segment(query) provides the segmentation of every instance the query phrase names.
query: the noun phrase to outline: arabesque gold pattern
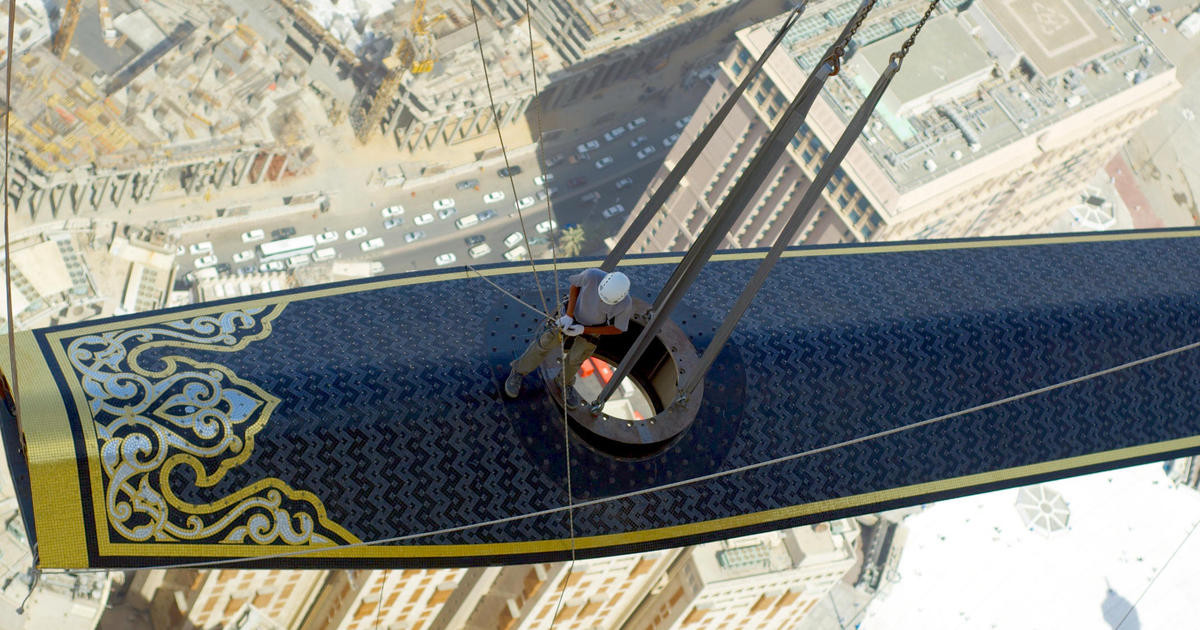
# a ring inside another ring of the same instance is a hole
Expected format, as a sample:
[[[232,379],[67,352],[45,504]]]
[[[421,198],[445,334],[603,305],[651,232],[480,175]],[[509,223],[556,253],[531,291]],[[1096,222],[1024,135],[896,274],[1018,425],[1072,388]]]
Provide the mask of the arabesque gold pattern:
[[[144,351],[157,346],[234,352],[270,334],[270,323],[282,310],[282,305],[266,308],[249,308],[136,328],[81,336],[70,341],[66,354],[81,380],[97,436],[102,469],[104,510],[115,542],[164,542],[307,545],[326,545],[358,541],[356,537],[327,519],[321,501],[310,492],[294,490],[278,479],[267,478],[208,504],[191,504],[178,497],[169,484],[170,475],[181,465],[192,472],[199,487],[210,487],[219,482],[228,470],[244,462],[253,451],[255,435],[265,427],[280,399],[236,375],[226,366],[175,355],[157,357],[162,369],[151,371],[138,360]]]

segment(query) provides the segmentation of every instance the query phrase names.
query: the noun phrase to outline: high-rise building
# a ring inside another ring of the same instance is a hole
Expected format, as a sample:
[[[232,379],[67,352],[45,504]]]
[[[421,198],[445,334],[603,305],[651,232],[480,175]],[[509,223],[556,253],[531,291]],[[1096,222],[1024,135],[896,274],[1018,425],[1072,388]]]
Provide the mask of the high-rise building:
[[[521,630],[618,628],[640,602],[650,594],[655,585],[681,551],[676,549],[663,551],[578,561],[571,565],[566,562],[508,567],[493,570],[489,587],[477,597],[462,601],[455,616],[444,615],[431,628],[475,630]]]
[[[690,547],[680,554],[649,597],[645,599],[622,628],[626,630],[662,630],[686,627],[703,627],[711,630],[763,628],[793,628],[856,563],[855,542],[860,531],[853,520],[842,519],[829,523],[800,527]]]
[[[392,570],[357,570],[332,572],[321,588],[320,595],[300,627],[304,630],[361,630],[396,627],[427,628],[451,598],[467,573],[467,569],[396,569]]]
[[[1041,232],[1081,193],[1085,183],[1165,99],[1180,89],[1172,64],[1148,42],[1136,20],[1125,13],[1105,10],[1097,0],[1056,0],[1039,12],[1019,11],[1011,2],[945,2],[926,27],[858,140],[821,194],[816,213],[793,242],[823,243],[889,239],[977,236]],[[858,4],[855,0],[814,1],[765,65],[673,195],[636,245],[635,251],[685,250],[724,198]],[[850,57],[814,104],[805,122],[723,243],[730,248],[762,246],[774,240],[874,82],[928,4],[923,0],[881,1],[856,34]],[[774,19],[740,30],[710,89],[638,205],[643,204],[771,40],[782,20]]]

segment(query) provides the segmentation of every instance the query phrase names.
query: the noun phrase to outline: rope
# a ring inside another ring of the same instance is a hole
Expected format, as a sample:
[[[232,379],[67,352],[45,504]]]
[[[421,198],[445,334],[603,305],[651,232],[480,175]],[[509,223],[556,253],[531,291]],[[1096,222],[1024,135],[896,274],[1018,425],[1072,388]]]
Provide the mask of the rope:
[[[551,196],[543,167],[545,160],[545,147],[543,139],[542,113],[543,113],[542,101],[538,84],[538,76],[533,45],[532,12],[530,1],[526,0],[525,5],[529,48],[533,83],[534,97],[537,102],[535,115],[538,143],[536,152],[538,169],[543,178],[542,189],[546,194],[547,208],[552,227],[557,225],[553,201]],[[551,250],[553,263],[554,283],[554,290],[556,298],[556,303],[561,303],[561,298],[557,252],[557,239],[552,228],[551,233]],[[529,254],[532,262],[532,245]],[[525,233],[526,242],[528,245],[528,237]],[[524,232],[524,223],[522,227]]]
[[[385,598],[387,593],[388,579],[390,576],[390,569],[385,569],[381,586],[380,598],[376,607],[376,614],[375,618],[374,629],[378,630],[380,624],[382,612],[385,602]]]
[[[776,465],[894,435],[1022,400],[1146,364],[1200,348],[1200,341],[1056,383],[953,412],[880,431],[866,435],[747,465],[643,489],[546,509],[468,524],[385,539],[259,556],[253,558],[257,562],[267,560],[382,544],[388,544],[496,525],[590,507],[644,495],[652,494]],[[243,562],[243,557],[144,567],[145,569],[214,566]]]
[[[493,92],[490,83],[490,79],[480,31],[478,24],[478,18],[474,0],[469,1],[471,8],[474,28],[481,60],[490,107],[500,144],[509,181],[523,236],[528,244],[528,236],[522,211],[516,204],[517,196],[514,177],[511,171],[511,165],[500,126],[500,121],[495,105]],[[530,264],[533,269],[535,281],[543,308],[542,312],[549,312],[543,288],[531,252],[530,255]]]
[[[8,5],[7,42],[5,100],[6,111],[4,115],[4,159],[2,193],[3,191],[4,217],[5,286],[9,357],[12,385],[14,416],[23,441],[23,434],[20,430],[21,417],[19,387],[16,358],[15,335],[15,317],[13,305],[11,262],[10,231],[9,166],[10,158],[10,122],[13,109],[11,95],[13,56],[13,46],[15,26],[16,0],[9,0]]]
[[[1133,614],[1141,600],[1145,597],[1158,578],[1167,568],[1200,525],[1200,521],[1196,521],[1191,528],[1163,565],[1152,577],[1150,581],[1129,608],[1118,623],[1113,626],[1114,630],[1119,630],[1123,625],[1129,616]]]
[[[571,559],[563,580],[563,586],[560,592],[551,621],[551,630],[555,627],[556,621],[560,612],[570,576],[576,560],[576,547],[574,523],[574,506],[572,482],[568,419],[566,374],[567,361],[564,336],[560,331],[558,337],[560,342],[562,371],[559,373],[563,390],[563,418],[564,440],[564,454],[566,471],[567,493],[567,510],[569,530]]]
[[[498,290],[522,305],[548,320],[552,319],[550,315],[525,301],[497,284],[482,274],[470,265],[465,265],[466,269],[476,274],[482,279]]]

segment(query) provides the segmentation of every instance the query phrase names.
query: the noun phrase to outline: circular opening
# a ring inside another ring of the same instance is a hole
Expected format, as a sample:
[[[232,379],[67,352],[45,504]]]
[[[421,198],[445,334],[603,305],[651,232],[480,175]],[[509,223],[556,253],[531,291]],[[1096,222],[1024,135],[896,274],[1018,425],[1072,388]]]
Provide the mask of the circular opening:
[[[604,406],[603,413],[614,418],[632,421],[641,421],[654,416],[659,411],[654,406],[650,398],[634,378],[625,377]],[[590,401],[597,399],[606,384],[610,381],[617,364],[597,354],[585,361],[576,376],[575,389],[582,399]]]

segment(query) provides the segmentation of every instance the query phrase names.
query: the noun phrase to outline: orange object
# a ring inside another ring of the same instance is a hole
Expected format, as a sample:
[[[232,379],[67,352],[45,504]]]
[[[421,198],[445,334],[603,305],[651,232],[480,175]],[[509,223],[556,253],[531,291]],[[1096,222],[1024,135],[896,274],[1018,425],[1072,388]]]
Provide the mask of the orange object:
[[[644,420],[644,416],[636,411],[633,412],[633,413],[635,420]]]
[[[592,375],[594,371],[594,367],[592,363],[592,359],[590,358],[583,362],[578,373],[578,377],[586,378]]]
[[[612,377],[613,371],[609,364],[601,360],[589,359],[595,362],[596,369],[599,373],[601,380],[607,384]]]

